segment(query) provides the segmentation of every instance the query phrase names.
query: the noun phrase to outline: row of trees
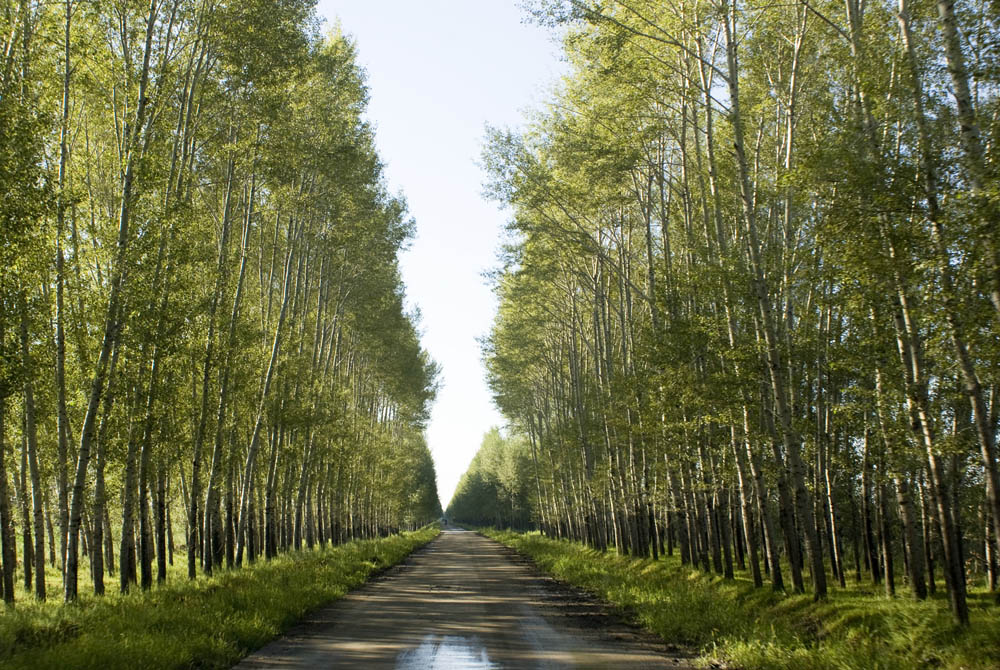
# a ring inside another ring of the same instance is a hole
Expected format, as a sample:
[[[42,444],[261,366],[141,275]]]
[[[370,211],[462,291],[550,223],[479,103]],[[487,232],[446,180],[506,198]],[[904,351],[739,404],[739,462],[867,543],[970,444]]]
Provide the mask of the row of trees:
[[[531,455],[527,441],[522,435],[503,436],[497,427],[493,427],[484,436],[480,447],[466,471],[460,479],[447,510],[447,516],[456,522],[481,526],[505,527],[526,530],[533,525],[533,506],[531,488]]]
[[[535,517],[545,532],[639,555],[679,550],[682,559],[727,577],[744,566],[757,584],[827,595],[828,580],[870,579],[892,593],[901,574],[916,598],[924,598],[942,579],[956,621],[968,622],[967,584],[977,572],[996,590],[1000,503],[996,447],[1000,378],[1000,272],[996,159],[1000,115],[997,6],[977,0],[755,3],[738,0],[569,0],[534,4],[536,18],[566,26],[565,54],[572,71],[523,133],[493,131],[484,154],[492,195],[512,208],[511,235],[496,282],[501,307],[484,351],[497,404],[530,443]]]
[[[439,516],[434,469],[422,432],[436,387],[437,367],[420,347],[414,315],[406,312],[396,256],[413,231],[404,200],[387,193],[370,126],[362,119],[368,93],[351,43],[337,30],[324,37],[307,0],[118,0],[112,2],[4,0],[0,5],[0,223],[3,241],[0,268],[0,528],[3,598],[13,602],[17,571],[39,600],[47,597],[47,561],[62,578],[65,600],[77,599],[81,553],[98,595],[117,566],[121,592],[165,579],[173,558],[175,526],[183,526],[189,577],[296,548],[415,526]]]

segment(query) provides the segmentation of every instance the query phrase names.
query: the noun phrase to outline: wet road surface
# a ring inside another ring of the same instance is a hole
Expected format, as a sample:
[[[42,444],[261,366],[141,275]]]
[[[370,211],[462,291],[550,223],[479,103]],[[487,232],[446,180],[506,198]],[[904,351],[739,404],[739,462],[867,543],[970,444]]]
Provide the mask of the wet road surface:
[[[662,641],[621,623],[598,603],[554,583],[506,547],[471,532],[450,529],[373,582],[313,614],[286,635],[259,650],[236,666],[240,670],[318,668],[347,668],[421,670],[528,669],[533,668],[691,668],[688,660],[666,653]]]

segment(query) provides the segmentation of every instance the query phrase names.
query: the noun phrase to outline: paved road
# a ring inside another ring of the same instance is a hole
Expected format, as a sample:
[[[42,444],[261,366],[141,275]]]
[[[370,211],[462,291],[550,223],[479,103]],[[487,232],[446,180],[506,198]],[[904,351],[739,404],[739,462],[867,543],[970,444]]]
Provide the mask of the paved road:
[[[564,668],[689,668],[686,660],[665,654],[664,644],[617,621],[596,603],[554,583],[502,545],[467,531],[450,529],[379,579],[312,615],[289,634],[269,644],[236,666],[240,670],[308,668],[343,668],[429,670]]]

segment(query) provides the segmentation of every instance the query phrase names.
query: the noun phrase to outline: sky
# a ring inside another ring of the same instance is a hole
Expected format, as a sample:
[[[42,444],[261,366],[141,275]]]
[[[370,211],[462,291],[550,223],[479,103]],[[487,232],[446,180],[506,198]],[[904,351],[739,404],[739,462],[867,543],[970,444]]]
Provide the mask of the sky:
[[[376,140],[391,192],[402,192],[416,223],[417,235],[400,260],[409,303],[421,310],[422,345],[442,367],[441,385],[426,433],[436,468],[439,497],[446,508],[460,477],[476,453],[484,432],[505,422],[492,403],[477,340],[489,332],[497,303],[482,273],[494,267],[507,212],[481,196],[484,176],[478,165],[486,125],[514,128],[522,123],[523,112],[542,103],[546,91],[564,69],[550,30],[525,21],[516,0],[319,0],[316,11],[332,25],[339,18],[343,32],[355,38],[359,64],[366,69],[370,96],[368,119],[376,125]]]

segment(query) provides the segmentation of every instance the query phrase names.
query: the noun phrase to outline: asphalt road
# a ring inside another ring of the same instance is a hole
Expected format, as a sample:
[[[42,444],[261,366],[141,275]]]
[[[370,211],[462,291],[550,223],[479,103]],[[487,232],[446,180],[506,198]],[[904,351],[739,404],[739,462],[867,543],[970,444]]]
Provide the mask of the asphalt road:
[[[689,668],[688,660],[667,653],[664,643],[622,623],[598,603],[543,576],[509,549],[471,532],[451,529],[373,582],[313,614],[286,635],[261,649],[235,666],[241,670],[308,668],[345,668],[427,670],[566,668]]]

